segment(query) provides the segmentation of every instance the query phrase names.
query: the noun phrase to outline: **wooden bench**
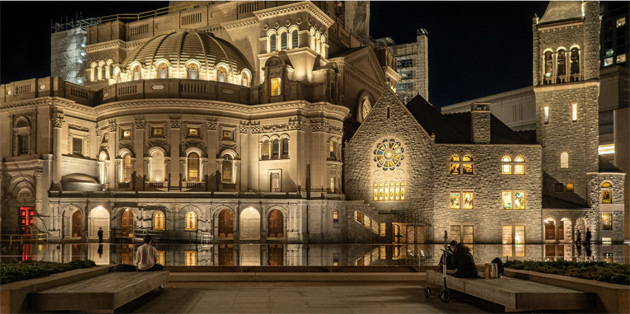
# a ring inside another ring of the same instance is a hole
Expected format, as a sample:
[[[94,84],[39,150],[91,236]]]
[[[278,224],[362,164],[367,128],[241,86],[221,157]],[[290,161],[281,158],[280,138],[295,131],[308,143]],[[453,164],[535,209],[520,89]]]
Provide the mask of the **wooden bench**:
[[[35,311],[67,311],[102,312],[112,312],[117,308],[167,283],[169,271],[154,271],[152,272],[114,272],[69,284],[31,294],[29,302]]]
[[[456,278],[449,275],[447,278],[447,288],[453,290],[457,291],[504,306],[506,312],[541,310],[580,310],[593,308],[595,304],[595,295],[591,293],[586,293],[579,291],[518,279],[507,277],[492,279],[468,279]],[[436,285],[442,286],[443,282],[442,273],[430,270],[426,270],[426,275],[427,281]]]

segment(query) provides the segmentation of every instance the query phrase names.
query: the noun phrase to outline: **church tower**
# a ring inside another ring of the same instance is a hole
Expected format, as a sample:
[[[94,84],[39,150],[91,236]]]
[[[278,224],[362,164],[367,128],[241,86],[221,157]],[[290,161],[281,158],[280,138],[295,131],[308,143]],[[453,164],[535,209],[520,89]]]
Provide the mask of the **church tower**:
[[[555,198],[581,205],[588,206],[588,173],[599,172],[598,149],[598,99],[600,90],[599,73],[599,43],[600,25],[598,1],[551,1],[542,18],[534,17],[533,24],[533,80],[536,104],[536,131],[537,141],[543,147],[543,194]]]

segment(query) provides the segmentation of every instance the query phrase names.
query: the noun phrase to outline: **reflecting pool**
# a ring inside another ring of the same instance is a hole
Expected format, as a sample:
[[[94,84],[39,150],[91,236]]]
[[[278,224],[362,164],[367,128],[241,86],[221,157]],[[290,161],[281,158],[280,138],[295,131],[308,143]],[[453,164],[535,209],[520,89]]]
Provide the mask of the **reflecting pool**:
[[[229,244],[156,244],[159,263],[168,266],[430,266],[438,263],[442,246],[437,244],[379,245],[357,244]],[[489,262],[496,257],[500,257],[504,260],[539,260],[604,261],[629,264],[630,245],[593,245],[589,248],[566,244],[505,245],[497,244],[475,244],[469,245],[477,263]],[[2,245],[1,261],[37,260],[42,261],[67,262],[80,259],[89,259],[95,261],[97,265],[135,264],[135,251],[140,244],[81,243],[71,244],[44,244],[33,244]]]

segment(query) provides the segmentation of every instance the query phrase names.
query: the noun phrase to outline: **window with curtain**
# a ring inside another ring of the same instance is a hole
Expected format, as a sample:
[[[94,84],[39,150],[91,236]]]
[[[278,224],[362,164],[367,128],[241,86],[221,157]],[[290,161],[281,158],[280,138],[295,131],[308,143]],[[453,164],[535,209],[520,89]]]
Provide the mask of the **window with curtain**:
[[[192,212],[188,212],[185,216],[185,230],[188,231],[196,231],[197,229],[197,217],[196,213]]]
[[[188,181],[193,182],[199,182],[200,177],[199,174],[199,164],[200,158],[198,154],[194,152],[188,155],[188,173],[187,178],[188,176]]]

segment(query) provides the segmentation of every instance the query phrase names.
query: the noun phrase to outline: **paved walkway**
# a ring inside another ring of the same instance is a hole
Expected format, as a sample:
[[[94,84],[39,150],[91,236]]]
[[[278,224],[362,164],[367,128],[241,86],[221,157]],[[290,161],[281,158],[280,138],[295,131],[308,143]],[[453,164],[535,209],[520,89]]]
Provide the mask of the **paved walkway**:
[[[279,282],[275,283],[242,283],[176,282],[168,284],[166,289],[160,292],[154,291],[118,309],[116,313],[363,313],[485,313],[487,312],[468,303],[461,302],[457,298],[446,304],[434,297],[427,299],[422,295],[423,288],[416,284],[394,283],[346,283],[336,282],[286,283]]]

